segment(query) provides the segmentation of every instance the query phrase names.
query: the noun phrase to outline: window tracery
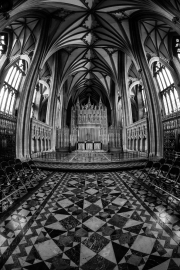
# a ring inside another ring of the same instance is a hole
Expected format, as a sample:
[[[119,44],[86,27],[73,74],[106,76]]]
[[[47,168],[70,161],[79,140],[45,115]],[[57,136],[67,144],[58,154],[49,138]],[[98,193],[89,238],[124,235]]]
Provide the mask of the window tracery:
[[[170,72],[168,68],[163,65],[163,64],[159,62],[155,62],[154,67],[154,75],[156,79],[159,89],[160,94],[160,98],[161,98],[164,110],[164,113],[167,115],[179,110],[180,108],[180,102],[177,90],[175,86],[174,81]]]
[[[7,73],[2,87],[0,91],[0,111],[4,112],[8,114],[13,114],[14,108],[15,103],[16,99],[20,86],[22,79],[22,78],[25,74],[26,66],[27,64],[25,60],[21,60],[20,58],[15,64],[10,67]]]
[[[6,33],[0,33],[0,60],[2,56],[2,55],[6,53],[8,41],[8,37]]]

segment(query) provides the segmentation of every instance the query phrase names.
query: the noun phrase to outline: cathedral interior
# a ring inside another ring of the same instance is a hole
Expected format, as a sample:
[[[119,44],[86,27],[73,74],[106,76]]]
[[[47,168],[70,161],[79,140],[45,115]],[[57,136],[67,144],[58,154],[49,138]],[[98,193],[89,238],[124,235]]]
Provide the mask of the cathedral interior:
[[[180,30],[180,0],[0,0],[0,269],[5,270],[170,270],[180,270]]]

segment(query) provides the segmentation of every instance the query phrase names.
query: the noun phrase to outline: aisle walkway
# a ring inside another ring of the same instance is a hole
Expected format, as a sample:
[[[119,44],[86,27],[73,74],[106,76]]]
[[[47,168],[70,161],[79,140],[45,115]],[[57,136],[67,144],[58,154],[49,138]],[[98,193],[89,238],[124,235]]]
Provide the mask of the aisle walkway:
[[[51,178],[47,180],[46,184],[13,213],[10,217],[0,224],[0,269],[7,270],[14,269],[27,269],[40,270],[55,269],[110,270],[176,270],[180,269],[180,238],[171,231],[170,227],[165,224],[161,224],[163,228],[160,226],[157,213],[162,206],[160,201],[157,210],[152,213],[152,209],[139,198],[133,191],[128,183],[130,177],[125,173],[86,173],[71,174],[55,173]],[[173,225],[179,227],[180,223],[178,216]]]

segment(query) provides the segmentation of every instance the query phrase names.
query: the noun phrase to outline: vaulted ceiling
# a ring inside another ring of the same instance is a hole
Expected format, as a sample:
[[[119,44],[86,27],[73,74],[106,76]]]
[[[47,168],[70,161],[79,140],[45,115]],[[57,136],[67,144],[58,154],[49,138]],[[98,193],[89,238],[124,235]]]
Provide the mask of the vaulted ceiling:
[[[59,75],[62,86],[66,82],[68,86],[68,99],[75,103],[78,96],[82,104],[87,98],[87,96],[91,96],[91,100],[95,103],[101,98],[104,103],[109,99],[112,80],[118,87],[120,81],[118,63],[118,52],[122,51],[130,58],[133,63],[129,72],[130,76],[138,76],[136,63],[134,57],[129,28],[129,17],[133,13],[140,10],[147,11],[156,11],[156,14],[170,16],[163,8],[156,4],[156,1],[150,0],[110,0],[30,0],[21,2],[18,7],[10,12],[11,16],[23,11],[32,10],[37,10],[46,11],[48,16],[53,20],[49,32],[49,41],[48,46],[44,60],[42,64],[42,70],[45,70],[49,59],[58,51],[64,52],[64,59],[61,64],[63,72]],[[171,29],[166,24],[156,20],[141,21],[141,30],[144,36],[145,51],[158,55],[160,50],[161,56],[168,57],[168,34]],[[38,20],[27,19],[18,20],[10,26],[18,35],[18,42],[14,46],[11,53],[18,52],[24,48],[31,49],[35,42],[36,36],[32,34],[32,28],[38,26]],[[26,42],[21,42],[24,34]],[[173,6],[178,1],[173,0]]]

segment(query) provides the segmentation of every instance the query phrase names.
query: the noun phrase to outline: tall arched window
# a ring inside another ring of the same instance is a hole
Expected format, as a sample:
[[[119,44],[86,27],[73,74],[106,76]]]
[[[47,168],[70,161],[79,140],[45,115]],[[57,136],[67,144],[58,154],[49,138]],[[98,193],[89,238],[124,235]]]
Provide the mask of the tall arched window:
[[[25,75],[26,65],[27,64],[26,61],[19,59],[14,65],[10,67],[8,71],[4,81],[3,86],[0,91],[0,111],[4,112],[8,114],[13,114],[16,97],[17,94],[22,80],[22,76]]]
[[[2,56],[2,55],[6,53],[7,49],[8,40],[8,36],[7,33],[0,33],[0,60]]]
[[[146,114],[147,110],[146,97],[145,91],[143,87],[142,86],[142,90],[141,90],[143,102],[144,111]]]
[[[177,90],[176,90],[172,76],[168,68],[166,68],[163,64],[159,62],[155,62],[154,65],[154,75],[157,81],[164,109],[164,114],[168,115],[180,109],[180,102]]]

